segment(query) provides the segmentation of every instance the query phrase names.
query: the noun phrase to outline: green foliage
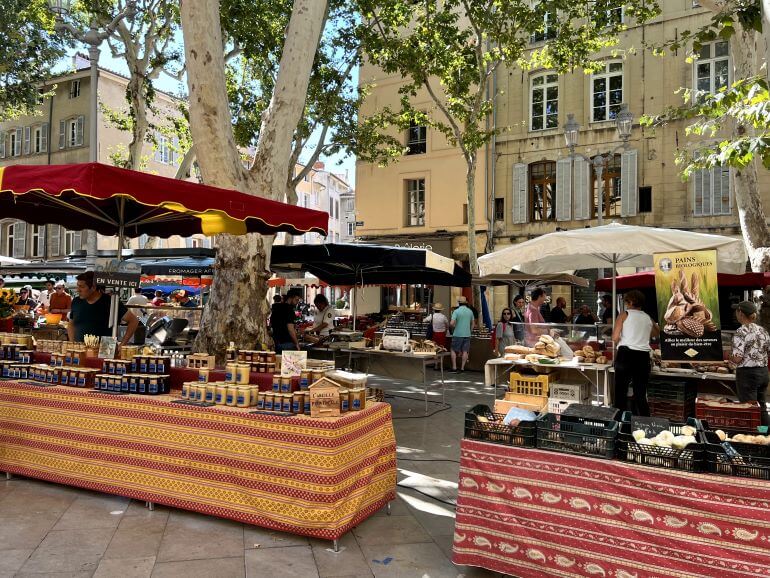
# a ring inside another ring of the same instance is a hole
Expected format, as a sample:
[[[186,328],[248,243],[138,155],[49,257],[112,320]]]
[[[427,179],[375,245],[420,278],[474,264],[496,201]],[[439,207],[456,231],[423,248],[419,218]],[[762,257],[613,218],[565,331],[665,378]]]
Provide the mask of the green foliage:
[[[403,131],[417,115],[423,115],[425,124],[445,135],[451,144],[459,146],[468,163],[475,162],[476,152],[494,136],[494,130],[486,127],[485,122],[492,110],[495,96],[488,86],[492,74],[502,65],[527,69],[544,68],[565,72],[580,69],[591,70],[597,67],[596,53],[604,48],[617,45],[618,34],[627,28],[615,18],[613,10],[624,8],[626,21],[644,22],[659,13],[656,2],[603,0],[592,2],[575,2],[571,0],[545,0],[537,4],[524,0],[447,0],[440,2],[401,0],[356,0],[362,15],[357,34],[361,38],[367,58],[387,74],[401,76],[406,82],[401,88],[401,106],[399,111],[387,109],[375,115],[374,126],[389,125]],[[418,110],[411,104],[421,90],[427,91],[434,103],[430,110]],[[532,43],[533,38],[542,38],[544,42]]]
[[[691,91],[682,91],[684,102],[683,106],[670,108],[656,116],[648,116],[641,119],[643,126],[656,126],[677,120],[685,120],[689,122],[685,130],[687,135],[696,135],[712,139],[695,150],[680,149],[677,153],[677,163],[683,167],[683,178],[687,178],[696,170],[722,165],[743,168],[755,158],[760,158],[765,168],[770,168],[770,94],[767,77],[756,77],[739,79],[730,87],[715,94],[701,94],[693,103]],[[739,125],[738,136],[727,138],[723,136],[726,119],[731,119]]]
[[[63,56],[66,48],[59,36],[53,33],[54,18],[47,8],[47,0],[0,0],[0,121],[31,113],[37,103],[39,96],[37,84],[50,75],[50,70],[59,58]]]

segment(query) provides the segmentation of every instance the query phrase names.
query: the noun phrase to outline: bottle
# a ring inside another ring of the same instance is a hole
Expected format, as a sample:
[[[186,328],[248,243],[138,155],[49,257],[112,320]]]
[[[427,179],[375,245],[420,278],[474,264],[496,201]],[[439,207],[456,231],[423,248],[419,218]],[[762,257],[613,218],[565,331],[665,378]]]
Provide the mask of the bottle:
[[[235,361],[237,355],[237,351],[235,347],[234,341],[230,341],[228,346],[226,350],[226,360],[229,361]]]

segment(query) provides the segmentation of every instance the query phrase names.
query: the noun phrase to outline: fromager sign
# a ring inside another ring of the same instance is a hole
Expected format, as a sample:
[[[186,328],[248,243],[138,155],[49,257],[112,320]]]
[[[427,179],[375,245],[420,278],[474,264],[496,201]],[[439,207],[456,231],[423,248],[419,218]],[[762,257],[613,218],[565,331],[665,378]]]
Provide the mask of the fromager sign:
[[[654,254],[655,282],[661,334],[661,359],[670,361],[723,362],[723,356],[720,326],[717,274],[717,252],[713,250],[702,251],[662,253]]]

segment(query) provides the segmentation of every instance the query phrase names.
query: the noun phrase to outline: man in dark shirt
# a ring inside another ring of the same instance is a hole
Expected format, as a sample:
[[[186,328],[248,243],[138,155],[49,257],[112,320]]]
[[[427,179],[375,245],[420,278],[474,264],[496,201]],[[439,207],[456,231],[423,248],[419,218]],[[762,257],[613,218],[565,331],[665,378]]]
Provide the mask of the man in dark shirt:
[[[566,306],[566,301],[563,296],[556,299],[556,306],[551,310],[550,315],[550,322],[553,323],[560,324],[567,323],[568,317],[564,310]]]
[[[70,322],[67,329],[70,341],[82,342],[84,335],[89,334],[99,336],[113,335],[110,326],[110,317],[111,297],[105,294],[95,285],[93,272],[89,271],[76,277],[78,297],[73,298],[70,314]],[[118,318],[127,325],[126,331],[120,342],[121,347],[130,341],[139,324],[138,318],[123,305],[119,303]]]
[[[601,316],[601,320],[603,324],[612,324],[613,315],[612,306],[612,298],[610,294],[606,294],[601,297],[601,299],[603,310]]]
[[[284,350],[300,350],[299,342],[295,326],[296,318],[295,309],[302,296],[302,290],[297,288],[292,288],[287,293],[285,299],[282,303],[273,303],[270,318],[270,325],[272,329],[276,353],[280,353]]]

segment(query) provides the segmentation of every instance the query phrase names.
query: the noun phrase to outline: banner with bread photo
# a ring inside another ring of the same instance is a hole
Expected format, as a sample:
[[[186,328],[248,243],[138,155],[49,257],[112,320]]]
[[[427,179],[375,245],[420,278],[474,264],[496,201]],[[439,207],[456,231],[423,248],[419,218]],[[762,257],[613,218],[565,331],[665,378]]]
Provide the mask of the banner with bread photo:
[[[717,252],[713,250],[702,251],[659,253],[654,254],[655,284],[661,334],[661,359],[667,361],[712,362],[723,362],[723,356],[720,326],[717,273]]]

